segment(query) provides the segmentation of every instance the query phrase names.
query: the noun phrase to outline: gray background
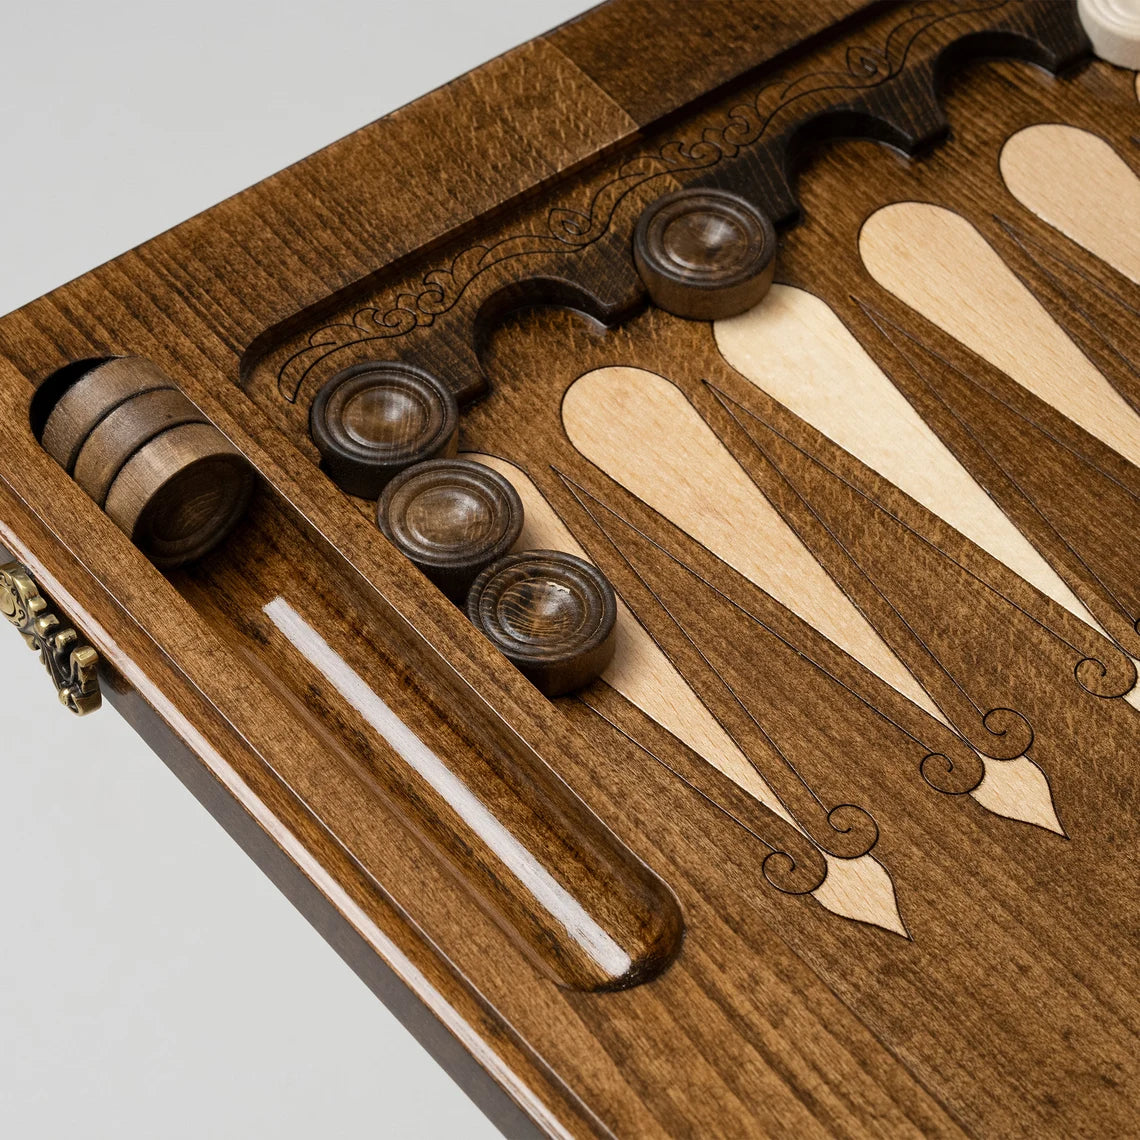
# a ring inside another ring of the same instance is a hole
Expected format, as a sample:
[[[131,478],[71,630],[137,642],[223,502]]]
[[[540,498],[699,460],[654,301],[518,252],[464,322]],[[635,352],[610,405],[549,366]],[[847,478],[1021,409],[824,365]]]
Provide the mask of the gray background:
[[[342,1137],[490,1137],[498,1134],[110,708],[80,722],[58,707],[47,678],[13,630],[0,627],[0,866],[4,867],[0,932],[0,1135],[10,1138]],[[72,3],[0,0],[4,61],[0,74],[0,313],[18,306],[587,7],[581,0],[494,0],[477,3],[200,0],[189,6],[131,0]]]

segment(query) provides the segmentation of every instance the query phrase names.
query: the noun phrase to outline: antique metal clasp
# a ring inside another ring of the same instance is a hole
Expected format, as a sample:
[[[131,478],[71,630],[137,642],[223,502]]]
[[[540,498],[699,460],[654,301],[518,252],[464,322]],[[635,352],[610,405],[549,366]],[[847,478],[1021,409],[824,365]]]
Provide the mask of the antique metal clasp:
[[[20,631],[29,647],[37,651],[56,687],[60,701],[73,712],[81,716],[98,709],[102,703],[97,673],[99,660],[97,652],[81,638],[77,631],[56,613],[53,603],[43,595],[34,579],[24,566],[15,561],[0,566],[0,612]]]

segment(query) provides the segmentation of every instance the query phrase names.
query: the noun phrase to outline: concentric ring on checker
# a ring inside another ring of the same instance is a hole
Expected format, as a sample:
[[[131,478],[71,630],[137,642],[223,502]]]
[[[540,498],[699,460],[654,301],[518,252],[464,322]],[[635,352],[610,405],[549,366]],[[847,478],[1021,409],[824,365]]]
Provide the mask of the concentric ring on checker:
[[[507,554],[520,536],[524,519],[524,505],[509,481],[491,468],[470,460],[448,458],[416,464],[395,477],[384,490],[378,504],[377,521],[385,536],[452,599],[462,603],[476,577],[488,564]]]
[[[594,565],[566,552],[534,549],[506,556],[484,569],[471,588],[467,603],[468,618],[547,696],[558,696],[583,687],[600,675],[614,656],[617,611],[616,596],[608,580]]]

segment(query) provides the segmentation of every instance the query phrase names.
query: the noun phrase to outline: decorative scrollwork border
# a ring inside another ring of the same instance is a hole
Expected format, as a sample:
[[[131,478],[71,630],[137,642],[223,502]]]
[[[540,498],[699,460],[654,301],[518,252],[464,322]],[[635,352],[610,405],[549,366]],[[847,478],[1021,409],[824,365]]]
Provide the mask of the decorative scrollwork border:
[[[353,345],[401,337],[451,311],[476,279],[501,263],[517,257],[562,252],[577,253],[600,240],[609,231],[621,202],[634,190],[655,179],[702,172],[756,144],[765,136],[778,114],[797,102],[826,91],[862,94],[893,79],[905,69],[913,45],[924,32],[947,20],[1006,7],[1010,0],[983,0],[967,6],[936,0],[912,0],[879,46],[853,45],[845,52],[842,71],[836,67],[769,81],[745,102],[734,105],[718,125],[705,127],[696,140],[675,139],[623,162],[610,179],[595,190],[585,209],[562,205],[549,208],[541,231],[507,236],[493,243],[470,245],[446,264],[425,272],[416,291],[401,292],[386,305],[365,305],[355,311],[349,321],[335,321],[312,332],[303,345],[279,366],[277,390],[287,403],[295,403],[308,375],[323,359]]]

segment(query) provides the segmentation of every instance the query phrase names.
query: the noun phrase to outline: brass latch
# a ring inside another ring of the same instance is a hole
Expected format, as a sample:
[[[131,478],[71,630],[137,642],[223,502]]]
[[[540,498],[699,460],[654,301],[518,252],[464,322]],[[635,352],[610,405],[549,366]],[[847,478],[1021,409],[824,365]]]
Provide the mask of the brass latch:
[[[101,697],[97,673],[99,658],[94,648],[84,642],[76,630],[58,616],[51,601],[43,595],[34,579],[24,566],[14,561],[0,566],[0,612],[20,631],[29,647],[37,651],[56,687],[60,702],[81,717],[101,706]]]

